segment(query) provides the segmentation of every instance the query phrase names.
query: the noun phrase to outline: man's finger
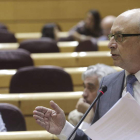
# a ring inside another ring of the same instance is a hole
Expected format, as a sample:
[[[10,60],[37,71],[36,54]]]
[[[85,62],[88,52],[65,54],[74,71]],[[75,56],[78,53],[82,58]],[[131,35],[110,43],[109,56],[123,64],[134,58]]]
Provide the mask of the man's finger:
[[[50,104],[53,109],[58,113],[59,113],[63,110],[53,101],[50,101]],[[54,113],[54,112],[53,111],[53,113]]]

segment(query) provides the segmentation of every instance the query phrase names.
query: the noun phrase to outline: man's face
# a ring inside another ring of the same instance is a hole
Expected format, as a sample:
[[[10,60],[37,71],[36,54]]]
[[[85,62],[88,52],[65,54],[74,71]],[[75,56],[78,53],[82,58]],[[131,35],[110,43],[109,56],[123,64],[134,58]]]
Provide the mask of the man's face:
[[[88,13],[86,18],[85,21],[85,25],[87,29],[93,29],[94,23],[94,18],[91,13]]]
[[[108,45],[111,50],[112,57],[116,66],[119,66],[124,69],[131,73],[134,72],[134,68],[136,69],[139,65],[138,66],[140,59],[140,36],[133,36],[129,37],[123,37],[123,41],[121,42],[116,42],[114,38],[115,37],[112,37]],[[133,16],[124,15],[120,15],[115,21],[111,29],[111,34],[119,34],[117,33],[124,34],[139,34],[139,31],[137,19],[134,18],[134,14]]]
[[[92,103],[95,98],[96,97],[99,86],[99,84],[97,76],[93,76],[85,78],[84,83],[84,88],[83,97],[85,101],[86,102],[90,104]]]

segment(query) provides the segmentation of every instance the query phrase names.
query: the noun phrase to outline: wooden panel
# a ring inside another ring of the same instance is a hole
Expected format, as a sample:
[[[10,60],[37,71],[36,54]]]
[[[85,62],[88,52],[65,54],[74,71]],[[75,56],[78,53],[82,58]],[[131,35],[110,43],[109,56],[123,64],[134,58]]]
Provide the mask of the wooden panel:
[[[76,67],[77,65],[77,55],[74,54],[76,53],[63,53],[63,55],[60,53],[43,53],[41,54],[37,53],[39,54],[35,53],[37,54],[33,53],[35,54],[31,54],[32,60],[33,58],[34,64],[35,66],[44,65],[54,65],[62,67]]]
[[[20,105],[19,100],[19,95],[17,94],[13,95],[7,94],[2,94],[0,97],[0,103],[7,103],[12,104],[18,107],[19,109]]]
[[[87,11],[93,7],[91,4],[94,3],[90,0],[88,0],[88,2],[84,0],[80,0],[80,2],[76,0],[75,1],[71,0],[38,0],[33,0],[35,1],[30,0],[26,1],[25,0],[23,1],[16,1],[15,11],[19,11],[15,13],[15,16],[17,20],[37,20],[48,19],[53,21],[55,19],[74,19],[78,17],[79,18],[84,18],[85,14],[83,11],[83,7],[82,7],[84,4],[84,11]],[[77,4],[78,6],[78,11],[77,8]]]
[[[51,108],[50,107],[50,103],[49,105],[50,100],[56,101],[55,102],[64,110],[65,114],[67,114],[74,109],[75,109],[75,106],[78,100],[81,96],[82,92],[60,92],[62,93],[58,92],[60,93],[45,93],[29,94],[24,94],[20,95],[20,109],[21,109],[23,114],[26,115],[32,115],[32,113],[36,106],[43,106]],[[72,105],[71,103],[72,101]]]
[[[9,87],[5,88],[0,88],[0,92],[1,94],[5,94],[9,93]]]
[[[26,127],[28,131],[39,130],[44,130],[44,128],[37,124],[34,118],[33,119],[33,115],[29,115],[31,116],[24,116],[26,124]]]
[[[4,20],[14,20],[14,2],[12,0],[8,1],[10,0],[0,0],[0,21],[2,22]]]
[[[0,70],[0,80],[1,78],[0,83],[0,87],[4,87],[2,88],[6,87],[9,87],[10,85],[11,78],[16,72],[16,70]]]
[[[58,140],[58,138],[56,136],[49,133],[45,130],[43,131],[27,131],[13,132],[0,133],[0,140]]]
[[[106,51],[101,51],[99,52],[80,52],[78,56],[78,60],[77,65],[78,67],[82,67],[83,65],[83,67],[97,64],[97,63],[101,63],[112,66],[113,65],[113,61],[111,57],[110,56],[110,52]]]
[[[108,0],[57,0],[0,0],[0,21],[4,23],[6,23],[6,25],[10,26],[10,30],[14,32],[39,32],[44,24],[47,23],[51,22],[55,22],[59,23],[62,27],[63,31],[68,31],[70,28],[81,20],[85,18],[86,14],[86,12],[90,9],[94,9],[92,8],[98,9],[101,14],[101,18],[111,14],[116,16],[125,11],[126,10],[136,8],[140,4],[140,0],[132,0],[134,1],[128,0],[123,1],[121,0],[116,1]]]
[[[98,52],[82,52],[76,53],[78,52],[68,53],[63,53],[63,55],[60,53],[52,53],[46,54],[48,53],[40,54],[31,54],[32,59],[34,60],[34,64],[35,66],[44,65],[54,65],[64,67],[86,67],[90,65],[93,65],[99,63],[103,63],[111,66],[113,65],[113,61],[111,57],[110,56],[110,52],[106,51],[102,51]]]

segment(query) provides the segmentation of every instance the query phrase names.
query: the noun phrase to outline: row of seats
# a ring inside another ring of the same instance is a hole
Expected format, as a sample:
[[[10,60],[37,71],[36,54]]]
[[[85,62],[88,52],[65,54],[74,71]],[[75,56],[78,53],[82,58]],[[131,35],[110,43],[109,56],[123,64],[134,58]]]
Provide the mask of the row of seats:
[[[60,53],[33,53],[31,54],[27,51],[23,49],[19,49],[15,50],[8,50],[0,51],[0,69],[17,69],[21,67],[27,66],[31,66],[33,65],[37,66],[44,65],[53,65],[63,67],[86,67],[90,65],[93,65],[97,63],[103,63],[109,65],[113,65],[113,62],[110,56],[110,52],[106,51],[94,52],[79,52],[67,53],[63,53],[63,55]]]
[[[82,67],[76,68],[76,67],[74,68],[64,68],[63,70],[70,75],[70,76],[72,80],[73,86],[73,90],[76,91],[82,91],[83,89],[83,82],[81,78],[82,73],[85,71],[86,71],[87,67]],[[16,70],[0,70],[0,93],[9,93],[10,82],[12,77],[13,77],[13,75],[18,71]],[[41,69],[38,69],[38,74],[36,74],[37,82],[40,82],[40,84],[44,85],[44,80],[40,80],[40,76],[44,74],[40,71],[45,71]],[[33,75],[32,71],[36,70],[35,69],[35,68],[30,67],[27,69],[28,68],[24,69],[23,69],[25,73],[28,69],[30,70],[30,74],[32,74],[23,81],[28,82],[29,82],[28,79],[30,76],[30,79]],[[47,67],[43,67],[46,68],[43,79],[48,78],[45,76],[47,72]],[[122,70],[121,68],[117,67],[112,67],[118,71]],[[54,76],[52,75],[55,71],[51,71],[51,74],[53,78]],[[21,70],[20,74],[22,72]],[[44,90],[44,89],[45,88],[41,89]],[[32,80],[34,83],[33,79]],[[55,73],[56,75],[56,72]]]
[[[70,41],[66,42],[58,42],[57,45],[59,49],[60,52],[74,52],[74,51],[78,45],[79,43],[76,41]],[[18,49],[18,47],[24,48],[24,44],[21,45],[21,47],[19,43],[0,43],[0,50],[13,50]],[[108,43],[108,41],[100,41],[98,42],[97,43],[98,47],[98,51],[109,51],[109,48],[107,47]],[[34,46],[34,50],[36,47],[41,47],[39,43],[39,45],[37,44],[32,44],[32,50]],[[25,48],[26,50],[27,46],[25,43]],[[45,47],[47,46],[44,46],[44,50],[43,50],[45,53]]]

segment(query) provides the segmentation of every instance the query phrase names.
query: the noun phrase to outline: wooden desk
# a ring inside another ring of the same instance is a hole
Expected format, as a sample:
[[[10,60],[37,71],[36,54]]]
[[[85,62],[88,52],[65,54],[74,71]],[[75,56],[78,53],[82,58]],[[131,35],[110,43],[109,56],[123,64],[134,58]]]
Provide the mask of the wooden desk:
[[[22,131],[18,132],[20,131],[12,132],[0,133],[0,140],[58,140],[58,138],[54,135],[49,133],[45,130],[41,131]]]
[[[67,117],[70,111],[74,110],[77,102],[82,95],[83,92],[59,92],[49,93],[45,92],[47,93],[35,93],[11,94],[1,94],[0,97],[0,103],[4,103],[2,102],[13,104],[15,105],[15,101],[17,102],[17,106],[22,112],[25,118],[27,129],[28,130],[43,130],[43,128],[38,125],[35,121],[33,117],[33,110],[34,110],[36,106],[43,106],[51,108],[49,103],[51,99],[52,100],[54,101],[63,109],[66,116]]]
[[[78,42],[76,41],[70,41],[68,42],[58,42],[57,44],[60,50],[60,52],[64,52],[62,53],[67,52],[74,52],[75,49],[78,44]],[[19,47],[19,43],[0,43],[0,50],[7,50],[12,49],[10,50],[14,49],[17,49]],[[98,42],[99,50],[100,51],[109,51],[109,48],[107,47],[109,42],[107,41],[100,41]]]
[[[54,65],[62,67],[86,67],[90,65],[93,65],[99,63],[103,63],[111,66],[113,65],[113,61],[111,57],[110,52],[106,51],[103,51],[99,52],[79,52],[67,53],[63,53],[63,55],[60,53],[37,53],[31,54],[32,60],[33,58],[34,64],[35,66],[46,65]]]
[[[41,33],[39,32],[35,32],[33,33],[15,33],[15,37],[16,37],[19,43],[25,40],[30,39],[37,39],[41,37]],[[63,37],[67,37],[68,36],[68,32],[59,32],[58,35],[59,38]]]

